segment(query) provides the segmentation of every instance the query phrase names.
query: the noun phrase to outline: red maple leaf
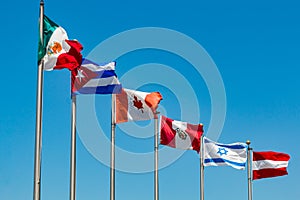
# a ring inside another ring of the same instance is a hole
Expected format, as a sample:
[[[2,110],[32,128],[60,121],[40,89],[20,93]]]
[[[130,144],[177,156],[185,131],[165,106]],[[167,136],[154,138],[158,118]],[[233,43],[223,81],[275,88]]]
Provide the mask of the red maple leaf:
[[[139,110],[140,108],[143,114],[143,108],[144,110],[143,105],[143,104],[141,100],[137,100],[139,99],[135,96],[134,95],[133,105]]]

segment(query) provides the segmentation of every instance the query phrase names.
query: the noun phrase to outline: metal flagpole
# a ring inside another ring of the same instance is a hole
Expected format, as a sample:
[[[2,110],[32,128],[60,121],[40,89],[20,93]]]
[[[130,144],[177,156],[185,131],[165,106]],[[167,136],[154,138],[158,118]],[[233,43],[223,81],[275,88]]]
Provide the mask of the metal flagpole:
[[[34,190],[33,199],[36,200],[40,200],[41,178],[41,158],[42,136],[42,108],[43,86],[43,71],[44,65],[43,61],[38,64],[37,92],[36,113],[36,130],[35,147],[35,151],[34,172]],[[40,31],[40,39],[43,45],[43,27],[44,5],[44,1],[42,0],[40,2],[40,23],[39,21],[40,28],[39,33]]]
[[[204,200],[204,167],[203,160],[204,162],[203,158],[204,160],[203,155],[203,136],[202,134],[201,139],[200,144],[201,142],[200,149],[200,153],[199,151],[200,157],[200,200]]]
[[[111,157],[110,174],[110,200],[115,200],[115,129],[116,125],[115,120],[115,94],[112,94],[112,102],[111,125]]]
[[[71,132],[71,153],[70,170],[70,200],[75,200],[76,194],[76,95],[72,95],[72,107]]]
[[[252,200],[252,183],[251,168],[251,152],[252,148],[250,148],[250,143],[252,143],[248,140],[247,139],[246,143],[248,146],[247,158],[247,162],[248,178],[248,200]]]
[[[158,118],[155,118],[154,121],[155,125],[154,123],[155,142],[154,141],[155,145],[154,147],[155,153],[155,163],[154,180],[154,196],[155,198],[153,199],[157,200],[159,199],[159,195],[158,178],[158,152],[159,136],[159,125]],[[159,114],[159,112],[156,112],[156,114]]]

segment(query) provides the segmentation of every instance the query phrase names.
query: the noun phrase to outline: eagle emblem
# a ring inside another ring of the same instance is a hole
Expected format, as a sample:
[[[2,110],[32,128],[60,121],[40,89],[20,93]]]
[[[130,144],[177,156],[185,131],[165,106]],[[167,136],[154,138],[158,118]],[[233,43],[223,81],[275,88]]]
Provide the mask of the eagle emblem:
[[[62,46],[59,42],[55,41],[53,41],[52,44],[49,45],[47,50],[47,54],[50,55],[57,54],[61,52],[62,50]]]

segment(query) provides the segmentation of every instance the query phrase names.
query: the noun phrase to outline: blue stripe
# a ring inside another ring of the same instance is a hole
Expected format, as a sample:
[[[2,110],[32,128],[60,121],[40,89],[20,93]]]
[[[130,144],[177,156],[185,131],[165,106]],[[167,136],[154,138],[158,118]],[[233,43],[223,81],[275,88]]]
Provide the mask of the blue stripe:
[[[101,71],[93,71],[98,74],[97,77],[94,78],[106,78],[114,76],[117,77],[116,72],[115,74],[115,70],[105,70]]]
[[[231,149],[243,149],[247,148],[247,146],[242,144],[225,144],[215,143],[211,141],[207,140],[204,140],[204,143],[211,143],[217,146],[222,147],[228,148]]]
[[[245,149],[246,147],[247,146],[241,145],[232,145],[220,144],[216,144],[217,146],[224,147],[231,149]]]
[[[236,166],[240,166],[244,167],[245,165],[245,163],[240,163],[224,159],[220,158],[213,158],[211,159],[206,159],[205,158],[204,163],[229,163]]]
[[[74,95],[83,94],[116,94],[121,93],[122,86],[121,84],[119,85],[110,85],[106,86],[90,87],[84,87],[73,93]]]

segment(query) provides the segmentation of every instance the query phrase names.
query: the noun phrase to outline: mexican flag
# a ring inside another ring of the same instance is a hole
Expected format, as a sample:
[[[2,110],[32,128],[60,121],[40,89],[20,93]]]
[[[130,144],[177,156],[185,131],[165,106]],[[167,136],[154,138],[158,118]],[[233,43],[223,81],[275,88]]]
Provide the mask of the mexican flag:
[[[65,68],[72,70],[76,68],[81,65],[82,58],[81,51],[83,47],[77,40],[69,40],[66,31],[51,20],[46,16],[44,14],[43,25],[43,41],[39,37],[38,56],[38,62],[44,62],[44,70],[62,69]]]

